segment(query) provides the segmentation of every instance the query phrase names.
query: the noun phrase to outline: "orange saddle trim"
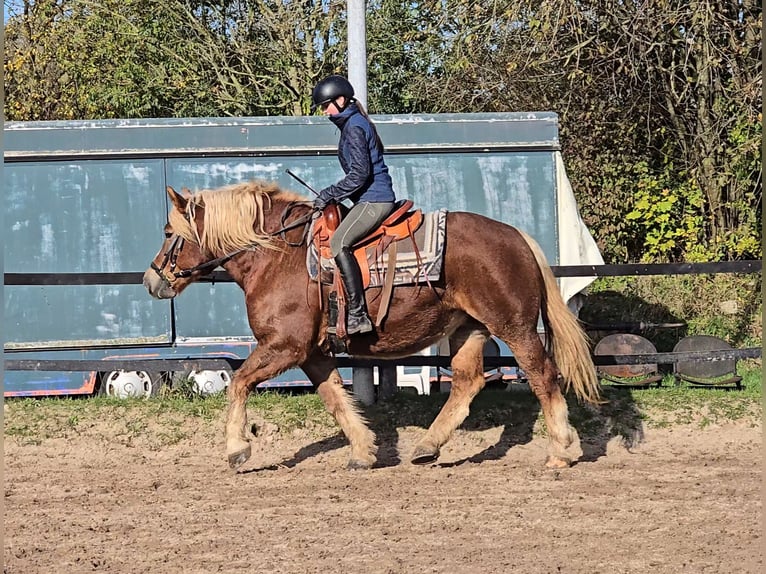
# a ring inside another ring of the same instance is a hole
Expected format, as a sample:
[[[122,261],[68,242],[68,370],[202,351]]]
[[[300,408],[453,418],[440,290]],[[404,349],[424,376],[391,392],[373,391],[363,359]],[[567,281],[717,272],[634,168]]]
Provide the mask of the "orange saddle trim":
[[[368,288],[370,281],[370,263],[367,254],[372,249],[373,263],[375,257],[380,256],[392,242],[408,238],[412,239],[415,232],[423,222],[423,214],[421,209],[410,211],[413,205],[412,201],[408,199],[399,202],[394,210],[376,229],[354,245],[353,252],[359,264],[362,274],[364,287]],[[322,258],[332,259],[330,240],[341,219],[338,205],[332,204],[326,207],[322,214],[314,223],[313,243]]]

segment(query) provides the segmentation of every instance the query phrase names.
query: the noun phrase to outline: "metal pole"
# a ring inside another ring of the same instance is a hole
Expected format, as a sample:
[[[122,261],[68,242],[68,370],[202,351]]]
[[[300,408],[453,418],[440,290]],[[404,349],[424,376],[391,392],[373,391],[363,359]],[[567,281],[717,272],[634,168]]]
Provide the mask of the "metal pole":
[[[354,87],[356,99],[366,108],[367,104],[367,64],[366,41],[366,0],[347,0],[348,56],[348,79]]]
[[[366,46],[366,0],[347,0],[348,63],[348,78],[354,89],[356,98],[366,109],[367,105],[367,69]],[[354,367],[352,373],[353,391],[358,400],[366,405],[372,405],[375,401],[375,393],[373,375],[373,369],[369,367]]]
[[[378,366],[378,377],[379,381],[378,390],[378,401],[384,401],[394,396],[398,390],[397,377],[397,370],[395,366]]]
[[[375,393],[373,367],[354,367],[352,370],[352,391],[356,399],[364,405],[369,406],[375,404]]]

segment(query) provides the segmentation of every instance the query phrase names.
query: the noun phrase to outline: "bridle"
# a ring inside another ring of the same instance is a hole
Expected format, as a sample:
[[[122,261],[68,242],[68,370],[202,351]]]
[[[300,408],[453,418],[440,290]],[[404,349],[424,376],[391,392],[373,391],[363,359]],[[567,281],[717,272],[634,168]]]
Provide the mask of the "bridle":
[[[198,272],[205,270],[211,270],[227,262],[240,253],[254,249],[257,245],[253,244],[243,247],[211,260],[199,264],[187,269],[176,270],[178,257],[184,247],[185,239],[177,234],[173,234],[171,243],[163,255],[162,264],[156,265],[153,260],[149,266],[159,275],[161,279],[171,285],[176,279],[187,278]],[[280,237],[288,246],[297,247],[304,243],[309,229],[308,225],[317,209],[313,209],[289,224],[285,223],[294,207],[304,203],[294,201],[287,205],[282,214],[280,222],[282,227],[276,231],[268,234],[269,237]],[[298,242],[292,242],[287,239],[286,232],[303,226],[304,230]],[[165,268],[170,262],[169,273],[165,273]],[[188,212],[184,217],[191,222]]]
[[[185,242],[184,238],[177,234],[173,234],[171,243],[163,255],[162,263],[158,266],[152,260],[150,267],[164,280],[170,282],[175,279],[188,276],[184,271],[175,272],[178,256],[183,248]],[[170,279],[163,271],[168,262],[170,263],[169,273],[173,275],[173,279]]]

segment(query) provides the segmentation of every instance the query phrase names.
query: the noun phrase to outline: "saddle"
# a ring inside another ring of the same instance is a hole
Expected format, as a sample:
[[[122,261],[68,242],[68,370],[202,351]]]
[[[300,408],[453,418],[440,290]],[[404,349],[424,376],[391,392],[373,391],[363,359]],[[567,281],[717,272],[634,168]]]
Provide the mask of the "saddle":
[[[396,202],[390,215],[373,231],[353,246],[352,251],[359,265],[365,290],[370,286],[372,278],[371,266],[379,273],[378,267],[373,264],[382,259],[383,254],[387,253],[387,266],[383,277],[375,277],[374,284],[383,287],[381,302],[375,323],[378,328],[384,319],[389,307],[393,288],[396,264],[397,242],[410,238],[417,253],[417,246],[414,235],[423,222],[424,215],[420,209],[412,210],[413,202],[407,199]],[[330,239],[341,221],[341,212],[337,204],[329,204],[314,222],[312,242],[320,257],[331,260],[332,256],[330,245]],[[341,324],[344,318],[342,313],[343,291],[340,275],[336,270],[330,277],[320,272],[317,282],[321,293],[321,284],[333,284],[338,302],[338,319],[339,335],[344,331]]]

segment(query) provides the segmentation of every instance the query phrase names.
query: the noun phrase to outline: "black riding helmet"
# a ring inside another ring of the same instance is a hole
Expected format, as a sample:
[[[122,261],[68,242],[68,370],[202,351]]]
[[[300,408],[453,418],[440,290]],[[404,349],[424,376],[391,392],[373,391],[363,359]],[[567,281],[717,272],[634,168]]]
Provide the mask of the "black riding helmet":
[[[341,96],[344,96],[349,104],[353,100],[354,92],[354,88],[347,79],[339,75],[330,75],[316,84],[312,92],[312,104],[311,111],[314,112],[317,108],[323,104],[331,102]]]

